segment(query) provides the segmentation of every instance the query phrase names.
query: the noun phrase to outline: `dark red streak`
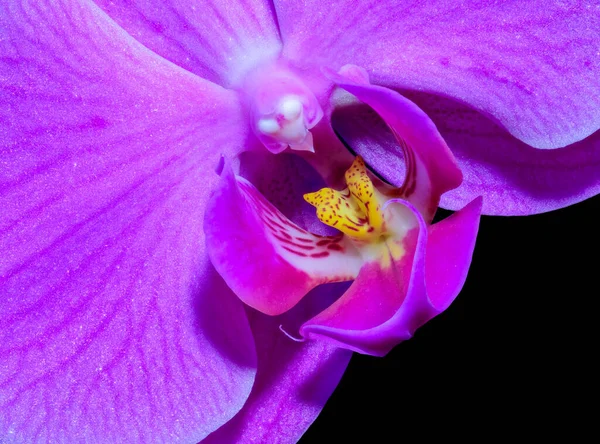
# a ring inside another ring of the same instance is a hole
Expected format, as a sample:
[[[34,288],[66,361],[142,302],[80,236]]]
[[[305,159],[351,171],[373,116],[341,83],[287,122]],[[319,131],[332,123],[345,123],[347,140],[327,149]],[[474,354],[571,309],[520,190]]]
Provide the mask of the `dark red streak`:
[[[307,254],[293,250],[283,245],[282,244],[282,248],[283,248],[288,251],[299,256],[303,257],[307,257]]]
[[[315,248],[314,246],[306,245],[301,245],[297,244],[291,240],[284,238],[281,237],[275,234],[274,235],[275,238],[282,242],[304,250],[314,250]]]

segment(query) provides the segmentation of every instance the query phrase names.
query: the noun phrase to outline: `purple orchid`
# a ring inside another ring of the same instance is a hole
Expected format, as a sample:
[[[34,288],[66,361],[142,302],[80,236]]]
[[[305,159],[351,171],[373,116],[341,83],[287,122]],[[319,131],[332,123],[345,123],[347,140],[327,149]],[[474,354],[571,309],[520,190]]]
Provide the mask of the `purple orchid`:
[[[460,6],[440,1],[414,5],[385,2],[187,1],[9,1],[0,5],[0,247],[0,438],[5,442],[294,442],[306,431],[337,384],[353,350],[380,356],[453,301],[466,278],[482,206],[485,214],[525,215],[567,206],[600,192],[600,115],[598,5],[580,3],[539,6],[534,2],[475,3]],[[437,205],[459,211],[441,222],[431,224]],[[279,331],[279,327],[303,340],[297,343]],[[350,155],[344,143],[361,156]]]

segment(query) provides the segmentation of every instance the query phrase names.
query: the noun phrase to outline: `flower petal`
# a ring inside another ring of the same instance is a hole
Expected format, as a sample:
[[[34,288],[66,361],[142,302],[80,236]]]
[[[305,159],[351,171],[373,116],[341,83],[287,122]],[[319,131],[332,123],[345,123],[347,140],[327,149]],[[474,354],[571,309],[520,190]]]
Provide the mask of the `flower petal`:
[[[217,279],[206,258],[202,237],[202,213],[215,178],[204,171],[219,160],[215,147],[232,156],[246,136],[235,95],[165,62],[131,39],[95,7],[83,2],[2,2],[0,36],[0,165],[0,391],[0,436],[12,442],[163,442],[199,440],[231,418],[244,403],[253,383],[256,357],[246,316],[237,298]]]
[[[249,309],[249,316],[257,347],[259,365],[255,384],[247,402],[239,413],[231,420],[207,438],[202,444],[238,442],[297,442],[302,435],[318,415],[339,381],[351,357],[350,352],[321,341],[295,342],[279,331],[279,326],[298,323],[308,318],[323,307],[323,302],[331,302],[331,296],[344,289],[332,288],[328,285],[316,288],[299,304],[289,312],[277,317],[270,317]],[[313,305],[312,309],[307,310],[307,305]]]
[[[440,0],[416,5],[406,2],[371,0],[358,3],[352,0],[341,0],[334,3],[318,1],[293,2],[277,0],[275,5],[287,57],[303,68],[324,65],[337,69],[348,63],[362,66],[370,72],[374,83],[393,87],[427,91],[454,98],[494,117],[515,137],[533,146],[541,148],[561,147],[585,138],[600,127],[600,59],[598,52],[600,17],[597,5],[584,2],[549,2],[540,7],[538,2],[469,2],[458,5],[454,2]]]
[[[349,280],[355,278],[362,260],[351,244],[341,236],[315,236],[292,222],[260,194],[250,182],[234,174],[230,166],[225,164],[222,174],[222,182],[215,191],[206,210],[205,221],[205,231],[208,253],[214,266],[237,296],[247,304],[264,313],[274,315],[286,312],[314,287],[322,283]]]
[[[361,353],[382,356],[386,354],[398,343],[412,337],[416,329],[445,309],[457,295],[464,282],[474,246],[482,200],[476,200],[444,222],[436,229],[432,229],[433,240],[430,247],[428,240],[427,225],[418,211],[407,202],[396,199],[391,205],[402,205],[411,210],[418,227],[409,232],[403,242],[405,254],[398,260],[394,259],[391,266],[385,267],[376,261],[364,265],[357,278],[345,294],[327,309],[301,326],[300,332],[303,337],[324,340],[336,345]],[[455,248],[461,251],[446,251],[446,248]],[[429,260],[428,255],[440,255]],[[427,292],[431,281],[431,293]]]
[[[331,77],[338,85],[375,110],[387,124],[393,133],[398,144],[389,150],[396,156],[402,153],[406,163],[406,175],[401,189],[402,197],[410,200],[424,215],[428,222],[432,219],[439,202],[440,196],[445,192],[458,186],[462,180],[462,175],[452,154],[434,124],[424,112],[413,103],[395,91],[366,83],[356,83],[353,78],[326,70],[327,75]],[[393,177],[396,173],[393,163],[381,162],[371,153],[364,151],[365,159],[372,164],[377,164],[379,173],[386,177]]]
[[[455,155],[464,175],[464,180],[460,187],[444,195],[441,202],[442,207],[453,209],[459,208],[479,194],[484,197],[483,214],[500,215],[526,215],[546,212],[571,205],[600,193],[600,131],[587,138],[562,149],[552,150],[539,150],[531,148],[510,135],[487,117],[467,107],[437,96],[420,94],[411,96],[427,113],[436,124]]]
[[[206,79],[225,85],[237,84],[243,75],[257,63],[274,58],[280,53],[281,45],[275,16],[269,3],[261,0],[246,0],[242,2],[229,0],[216,0],[206,1],[184,0],[161,2],[150,0],[94,0],[103,10],[132,36],[147,47],[168,60]]]
[[[471,261],[477,235],[482,207],[482,197],[477,197],[463,208],[442,221],[428,227],[428,234],[425,263],[425,276],[427,295],[433,306],[440,312],[445,310],[456,297],[464,285]]]

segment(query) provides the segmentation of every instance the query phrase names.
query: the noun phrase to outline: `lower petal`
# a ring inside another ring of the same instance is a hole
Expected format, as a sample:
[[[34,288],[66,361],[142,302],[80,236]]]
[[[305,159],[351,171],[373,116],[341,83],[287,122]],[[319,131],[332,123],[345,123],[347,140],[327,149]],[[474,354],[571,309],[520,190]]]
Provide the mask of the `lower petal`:
[[[316,234],[331,235],[337,234],[337,230],[331,229],[319,221],[312,206],[303,199],[304,194],[311,192],[324,186],[323,179],[315,169],[298,155],[287,153],[274,155],[264,150],[241,153],[239,157],[240,161],[240,176],[252,183],[261,194],[289,219],[302,228]]]
[[[202,444],[216,443],[251,442],[297,442],[320,412],[341,378],[351,356],[350,352],[321,341],[294,342],[279,330],[280,324],[284,327],[296,324],[309,316],[305,307],[315,302],[315,310],[320,310],[320,303],[328,303],[341,289],[322,286],[312,291],[298,306],[282,316],[270,317],[249,309],[249,319],[257,346],[258,362],[258,370],[255,384],[248,400],[240,412],[231,420],[208,437]]]
[[[215,189],[205,213],[205,232],[208,252],[214,266],[230,287],[245,303],[266,314],[277,315],[288,310],[313,288],[323,283],[350,280],[356,276],[361,261],[351,244],[340,236],[316,236],[293,223],[276,208],[247,180],[234,175],[230,165],[226,164],[223,169],[221,182]]]
[[[405,253],[398,259],[393,259],[391,265],[386,267],[375,261],[365,265],[354,282],[345,294],[327,309],[301,326],[300,332],[303,337],[318,339],[361,353],[379,356],[386,355],[396,344],[412,337],[416,329],[447,308],[458,293],[464,281],[472,253],[479,219],[480,200],[476,201],[441,223],[440,227],[432,231],[433,240],[430,246],[427,226],[417,210],[406,202],[397,201],[391,205],[404,205],[410,209],[419,227],[408,232],[403,242]],[[428,255],[442,254],[442,259],[428,260]],[[456,248],[461,251],[448,253],[445,248]],[[437,271],[448,283],[440,283]]]

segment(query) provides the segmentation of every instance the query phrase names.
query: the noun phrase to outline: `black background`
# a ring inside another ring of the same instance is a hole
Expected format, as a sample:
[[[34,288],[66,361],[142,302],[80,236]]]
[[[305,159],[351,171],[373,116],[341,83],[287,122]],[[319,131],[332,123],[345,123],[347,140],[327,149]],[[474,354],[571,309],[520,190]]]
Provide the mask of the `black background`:
[[[417,331],[414,338],[399,345],[384,358],[354,355],[342,380],[320,415],[301,440],[301,444],[328,442],[411,442],[431,438],[447,439],[473,437],[485,443],[491,437],[503,437],[512,441],[518,438],[564,437],[571,442],[588,426],[596,423],[597,398],[591,391],[600,375],[595,361],[599,348],[595,335],[597,317],[595,308],[600,295],[597,279],[600,274],[599,248],[600,196],[573,206],[545,214],[523,217],[483,217],[472,264],[465,287],[448,310]]]

